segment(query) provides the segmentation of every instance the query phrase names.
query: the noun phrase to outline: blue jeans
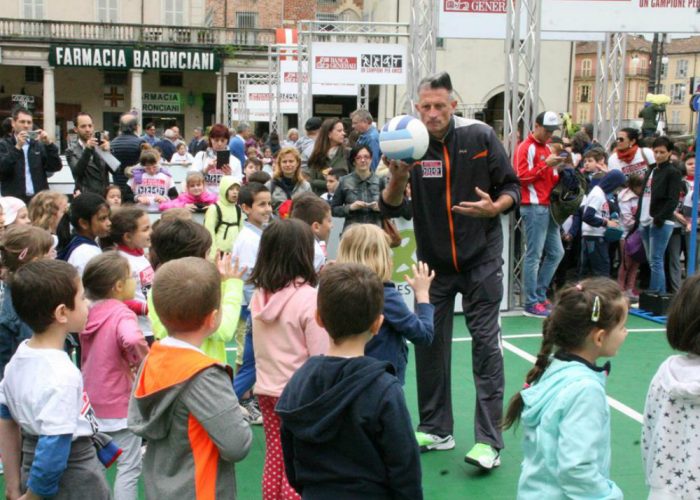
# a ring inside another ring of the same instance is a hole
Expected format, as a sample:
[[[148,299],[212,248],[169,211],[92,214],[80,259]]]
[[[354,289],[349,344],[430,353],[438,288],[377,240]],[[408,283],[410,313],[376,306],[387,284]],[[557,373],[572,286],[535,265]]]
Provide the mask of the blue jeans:
[[[534,205],[524,205],[520,208],[526,240],[526,250],[524,263],[523,280],[526,308],[546,301],[546,291],[549,286],[558,266],[564,255],[564,251],[561,239],[559,226],[551,216],[548,206]]]
[[[581,279],[590,276],[610,277],[609,244],[605,241],[603,237],[583,236],[581,243],[580,275]]]
[[[245,343],[242,366],[236,374],[233,381],[233,387],[237,397],[240,401],[244,394],[254,386],[256,379],[255,361],[252,337],[252,322],[250,314],[246,321]]]
[[[642,226],[640,227],[643,244],[651,270],[651,274],[648,291],[654,293],[666,293],[666,281],[664,267],[664,258],[665,252],[673,231],[673,226],[669,224],[665,224],[661,227],[656,227],[653,223],[648,226]]]

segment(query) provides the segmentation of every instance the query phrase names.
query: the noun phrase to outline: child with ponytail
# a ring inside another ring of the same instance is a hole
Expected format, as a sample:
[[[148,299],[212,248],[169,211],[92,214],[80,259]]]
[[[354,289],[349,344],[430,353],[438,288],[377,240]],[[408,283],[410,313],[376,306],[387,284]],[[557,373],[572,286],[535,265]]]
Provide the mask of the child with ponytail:
[[[84,193],[74,199],[70,207],[68,216],[74,232],[69,241],[59,241],[58,259],[65,261],[77,268],[80,277],[91,258],[101,254],[101,249],[97,240],[109,236],[111,226],[109,205],[102,196],[92,193]]]
[[[2,260],[3,276],[5,283],[4,293],[0,307],[0,379],[2,379],[5,367],[22,341],[30,338],[33,332],[17,315],[12,302],[9,280],[16,271],[26,264],[39,259],[48,258],[53,246],[53,240],[49,232],[37,227],[27,225],[11,227],[5,234],[0,245],[0,256]]]
[[[592,278],[564,289],[558,298],[550,315],[544,322],[542,345],[534,366],[527,374],[524,388],[511,399],[503,426],[508,428],[522,421],[524,429],[523,449],[524,455],[517,496],[518,500],[552,498],[580,498],[623,499],[623,493],[610,478],[610,414],[605,391],[606,378],[610,370],[609,362],[602,367],[595,365],[599,357],[614,357],[626,336],[627,302],[618,285],[608,278]]]

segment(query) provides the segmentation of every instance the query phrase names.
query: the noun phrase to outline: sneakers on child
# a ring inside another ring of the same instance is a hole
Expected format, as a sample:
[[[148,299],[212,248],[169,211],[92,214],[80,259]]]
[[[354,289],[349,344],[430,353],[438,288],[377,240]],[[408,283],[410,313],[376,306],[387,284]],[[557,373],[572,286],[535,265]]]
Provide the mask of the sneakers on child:
[[[240,401],[241,407],[247,412],[247,416],[244,412],[244,418],[249,424],[254,425],[262,425],[263,422],[262,415],[258,406],[257,400],[253,397],[248,399]]]
[[[523,312],[524,315],[529,317],[544,318],[548,317],[550,313],[546,307],[543,303],[537,303],[531,306],[526,306]]]
[[[548,299],[544,299],[546,300],[542,303],[548,312],[551,312],[553,307],[553,306],[552,302]]]
[[[490,470],[496,467],[500,466],[500,453],[490,445],[481,443],[477,443],[473,447],[465,456],[465,462],[476,466],[486,470]]]
[[[442,437],[437,435],[420,432],[416,432],[415,435],[417,441],[421,452],[425,452],[435,450],[441,450],[439,451],[454,449],[456,445],[453,436],[449,435]]]

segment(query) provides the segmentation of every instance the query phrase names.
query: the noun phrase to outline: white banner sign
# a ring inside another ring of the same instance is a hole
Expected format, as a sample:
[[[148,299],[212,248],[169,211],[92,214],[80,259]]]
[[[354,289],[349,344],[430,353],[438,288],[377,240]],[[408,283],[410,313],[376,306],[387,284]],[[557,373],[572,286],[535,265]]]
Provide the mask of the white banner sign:
[[[407,59],[405,46],[397,44],[365,44],[347,43],[313,42],[311,51],[312,69],[311,79],[313,83],[330,83],[377,84],[391,84],[402,85],[406,83],[406,67]]]
[[[276,97],[276,86],[272,86],[262,84],[258,85],[246,85],[246,104],[249,111],[269,113],[270,100],[273,102],[273,113],[276,112],[275,95]],[[280,95],[280,109],[283,114],[294,114],[298,112],[298,100],[296,94],[286,94],[284,93]],[[272,93],[269,92],[271,87]]]
[[[438,36],[442,38],[492,39],[504,40],[506,35],[507,0],[440,0],[438,23]],[[543,23],[541,34],[541,40],[580,41],[601,41],[605,39],[600,27],[596,26],[588,30],[578,30],[581,31],[595,31],[587,33],[577,33],[565,32],[561,26],[552,27],[550,31],[546,31]],[[526,20],[524,14],[520,28],[521,38],[526,34]],[[590,10],[589,15],[596,12],[594,8]]]
[[[253,111],[249,110],[248,113],[247,121],[254,122],[269,122],[270,120],[269,112],[267,110],[263,111]],[[239,121],[243,119],[239,111],[239,102],[232,102],[230,107],[231,117],[230,116],[231,122]]]
[[[298,88],[299,66],[298,61],[292,60],[280,60],[280,67],[281,92],[285,93],[294,94],[298,94]],[[358,93],[358,88],[356,84],[341,83],[335,84],[313,83],[312,90],[312,95],[343,95],[356,96]],[[306,81],[308,81],[308,69],[302,74]],[[305,67],[309,66],[304,62]]]
[[[700,15],[697,11],[700,6],[700,0],[542,0],[541,30],[584,31],[623,32],[641,33],[648,32],[685,33],[697,33],[700,29]]]

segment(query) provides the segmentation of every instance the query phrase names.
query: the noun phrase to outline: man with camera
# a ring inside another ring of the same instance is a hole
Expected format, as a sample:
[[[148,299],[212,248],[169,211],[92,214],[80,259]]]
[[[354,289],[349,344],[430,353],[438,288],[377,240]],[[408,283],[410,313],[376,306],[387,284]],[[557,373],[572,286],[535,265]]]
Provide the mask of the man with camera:
[[[62,167],[58,149],[44,130],[33,130],[33,117],[30,111],[22,107],[17,107],[12,114],[12,122],[13,132],[11,136],[0,140],[0,195],[5,196],[11,196],[19,198],[27,202],[39,191],[48,189],[47,172],[58,172]]]
[[[103,196],[106,188],[109,183],[109,177],[108,166],[102,158],[98,150],[108,153],[110,152],[110,144],[107,137],[101,132],[94,132],[93,120],[90,114],[81,111],[75,118],[75,131],[79,138],[70,144],[65,154],[75,181],[75,189],[82,193],[89,192]]]

